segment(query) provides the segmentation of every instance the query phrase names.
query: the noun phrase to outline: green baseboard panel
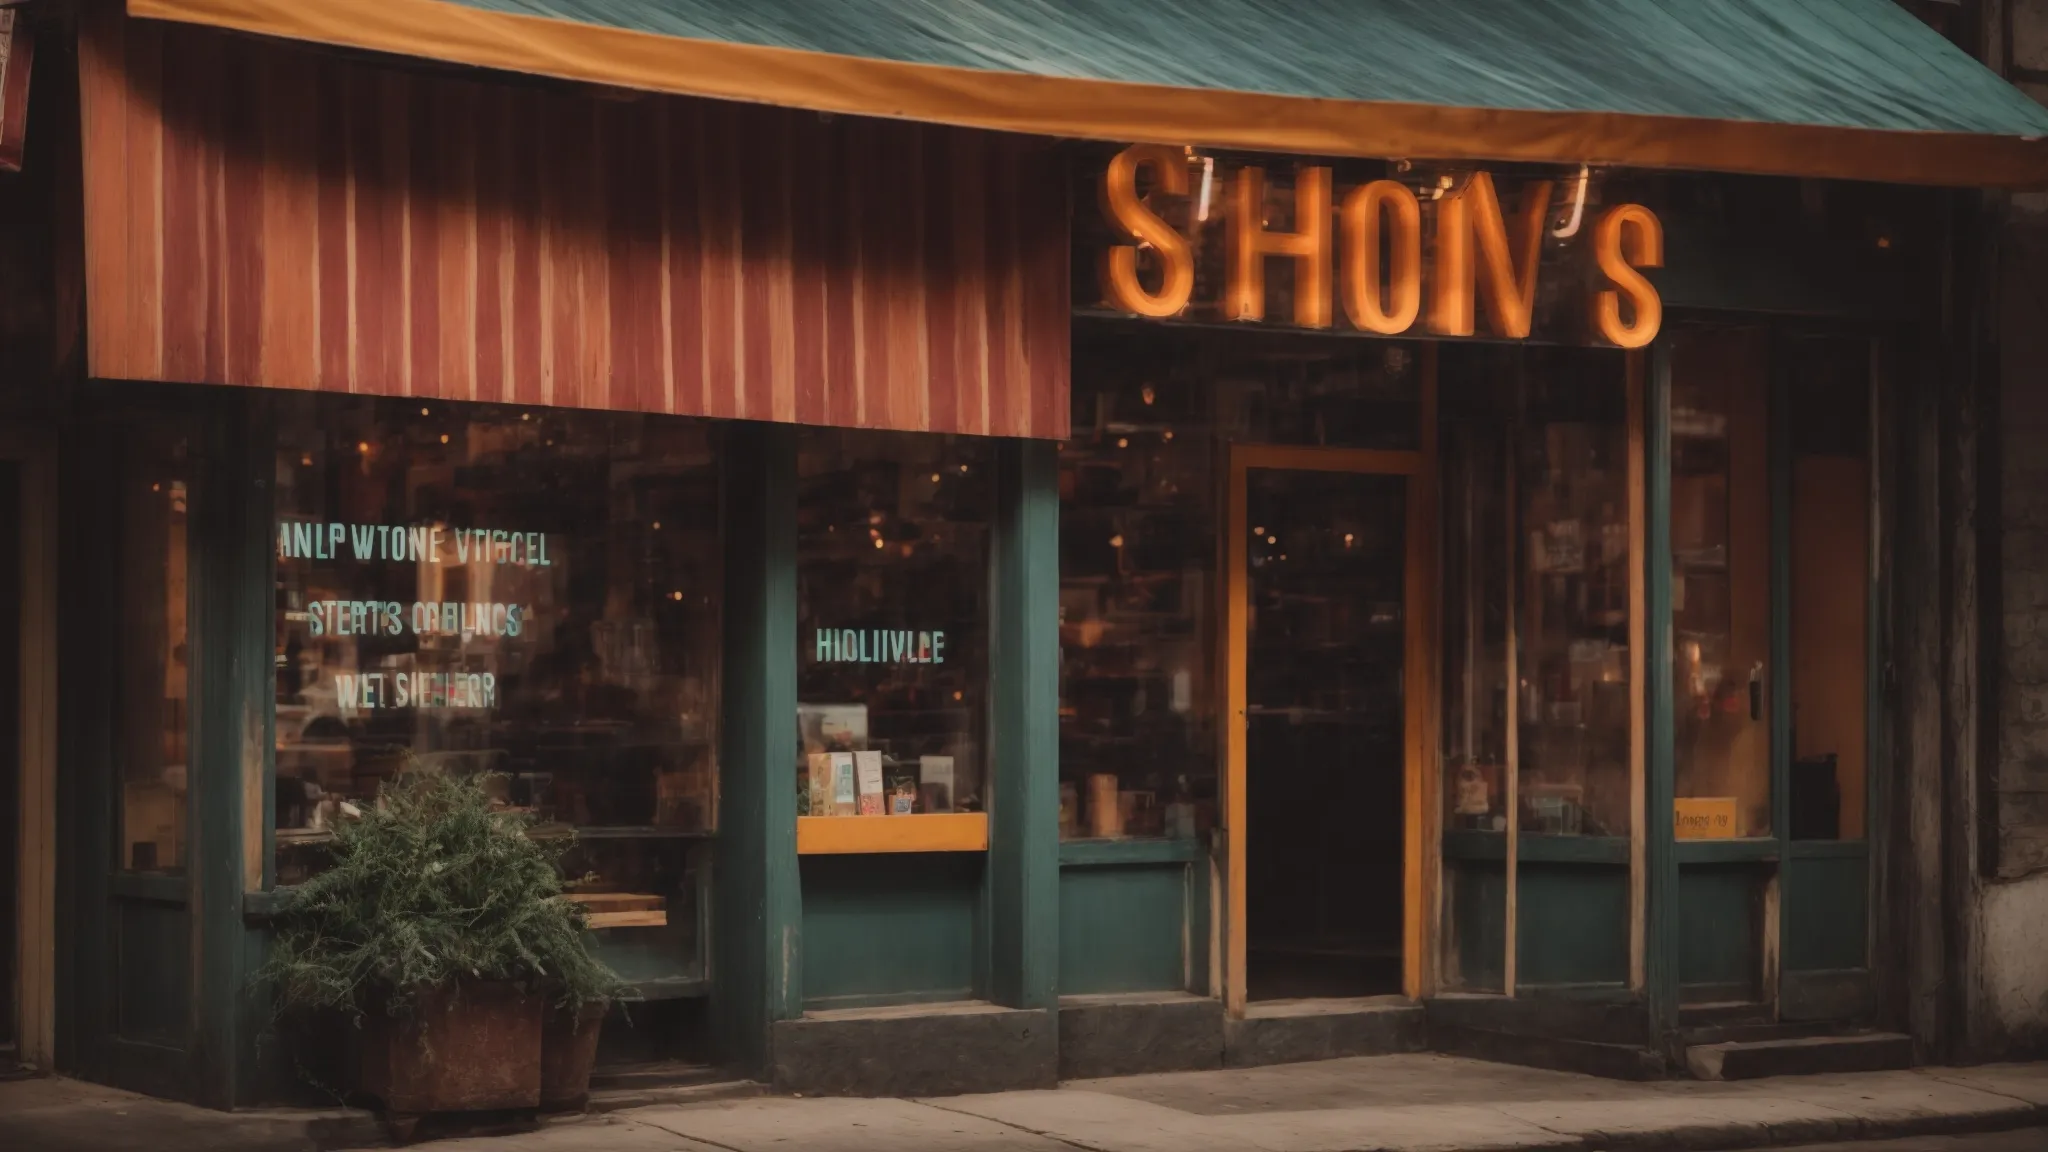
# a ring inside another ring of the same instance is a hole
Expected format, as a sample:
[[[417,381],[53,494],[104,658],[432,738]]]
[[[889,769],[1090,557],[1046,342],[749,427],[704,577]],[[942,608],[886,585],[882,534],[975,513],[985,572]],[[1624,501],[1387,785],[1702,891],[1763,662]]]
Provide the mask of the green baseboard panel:
[[[1183,863],[1064,867],[1060,872],[1059,991],[1064,996],[1125,992],[1182,990],[1191,982],[1186,955],[1190,940],[1190,865]],[[1206,932],[1199,946],[1206,952]]]
[[[812,856],[801,860],[804,1002],[806,1009],[859,1007],[975,998],[984,994],[975,954],[985,857],[971,853]]]
[[[1517,868],[1517,981],[1518,985],[1585,985],[1627,982],[1629,958],[1629,872],[1626,864],[1552,864],[1523,860]]]

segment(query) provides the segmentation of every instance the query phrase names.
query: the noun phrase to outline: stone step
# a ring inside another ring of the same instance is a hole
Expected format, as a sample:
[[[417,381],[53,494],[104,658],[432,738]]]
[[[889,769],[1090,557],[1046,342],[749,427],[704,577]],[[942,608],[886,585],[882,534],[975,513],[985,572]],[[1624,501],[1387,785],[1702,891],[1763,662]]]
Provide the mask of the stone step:
[[[1226,1067],[1251,1067],[1356,1056],[1379,1055],[1422,1051],[1425,1046],[1425,1013],[1421,1005],[1398,996],[1258,1002],[1249,1005],[1244,1018],[1224,1020],[1223,1062]]]
[[[1838,1022],[1799,1022],[1754,1021],[1727,1023],[1680,1028],[1682,1043],[1688,1047],[1733,1043],[1749,1043],[1769,1041],[1803,1039],[1861,1033]]]
[[[1875,1071],[1911,1068],[1913,1055],[1911,1039],[1903,1034],[1870,1032],[1864,1033],[1702,1044],[1686,1048],[1687,1066],[1695,1078],[1703,1080],[1737,1080],[1776,1076]]]

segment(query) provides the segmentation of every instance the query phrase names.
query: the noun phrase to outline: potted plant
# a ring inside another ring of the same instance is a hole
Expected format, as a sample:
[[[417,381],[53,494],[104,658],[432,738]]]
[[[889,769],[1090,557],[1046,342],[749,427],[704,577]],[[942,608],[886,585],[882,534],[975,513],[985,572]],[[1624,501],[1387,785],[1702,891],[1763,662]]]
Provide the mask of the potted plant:
[[[583,1099],[603,1009],[624,992],[620,981],[587,950],[584,911],[564,896],[559,859],[571,841],[528,836],[529,816],[504,810],[491,794],[486,777],[414,768],[387,779],[375,805],[334,827],[331,867],[289,892],[278,918],[271,953],[258,978],[274,989],[279,1013],[341,1010],[363,1027],[362,1088],[377,1099],[402,1135],[424,1113],[532,1108]],[[543,1060],[543,1033],[568,1046]]]

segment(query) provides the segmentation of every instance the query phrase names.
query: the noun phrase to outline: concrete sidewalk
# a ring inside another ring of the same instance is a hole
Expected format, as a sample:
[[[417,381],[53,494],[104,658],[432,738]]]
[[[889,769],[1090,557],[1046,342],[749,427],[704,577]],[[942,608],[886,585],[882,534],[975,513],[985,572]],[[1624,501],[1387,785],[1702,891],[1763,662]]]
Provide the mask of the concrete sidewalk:
[[[1651,1149],[1730,1149],[2048,1125],[2048,1063],[1713,1083],[1689,1081],[1628,1083],[1430,1055],[1401,1055],[1272,1067],[1073,1082],[1057,1090],[920,1100],[758,1098],[710,1103],[648,1106],[548,1124],[522,1134],[427,1143],[437,1152],[1070,1152],[1312,1152]],[[212,1152],[299,1152],[324,1143],[305,1131],[285,1131],[288,1113],[222,1116],[60,1082],[42,1082],[38,1106],[16,1085],[0,1085],[0,1148],[15,1152],[92,1148],[208,1149]]]

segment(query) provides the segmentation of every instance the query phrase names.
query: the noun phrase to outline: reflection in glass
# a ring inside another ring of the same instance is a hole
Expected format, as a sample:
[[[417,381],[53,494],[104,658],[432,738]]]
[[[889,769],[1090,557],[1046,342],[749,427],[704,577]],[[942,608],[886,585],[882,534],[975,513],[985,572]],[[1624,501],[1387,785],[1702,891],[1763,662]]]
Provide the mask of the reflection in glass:
[[[607,934],[607,956],[634,977],[696,953],[695,886],[707,835],[715,825],[720,612],[717,454],[709,425],[680,419],[297,395],[278,399],[276,881],[289,885],[320,866],[329,828],[375,797],[380,780],[407,770],[492,771],[505,808],[532,813],[538,836],[577,830],[572,890]]]
[[[798,529],[798,813],[811,816],[904,815],[983,810],[993,452],[987,438],[809,429],[800,438]]]
[[[188,539],[191,462],[189,441],[181,432],[160,426],[124,429],[114,434],[124,440],[122,458],[116,465],[120,527],[116,540],[122,639],[117,665],[120,674],[118,739],[121,789],[121,868],[147,872],[179,872],[186,862],[189,775],[188,582]]]
[[[1683,327],[1672,332],[1670,404],[1672,603],[1676,797],[1681,801],[1677,834],[1682,838],[1758,837],[1771,835],[1768,668],[1770,559],[1768,339],[1765,329],[1751,327]]]

